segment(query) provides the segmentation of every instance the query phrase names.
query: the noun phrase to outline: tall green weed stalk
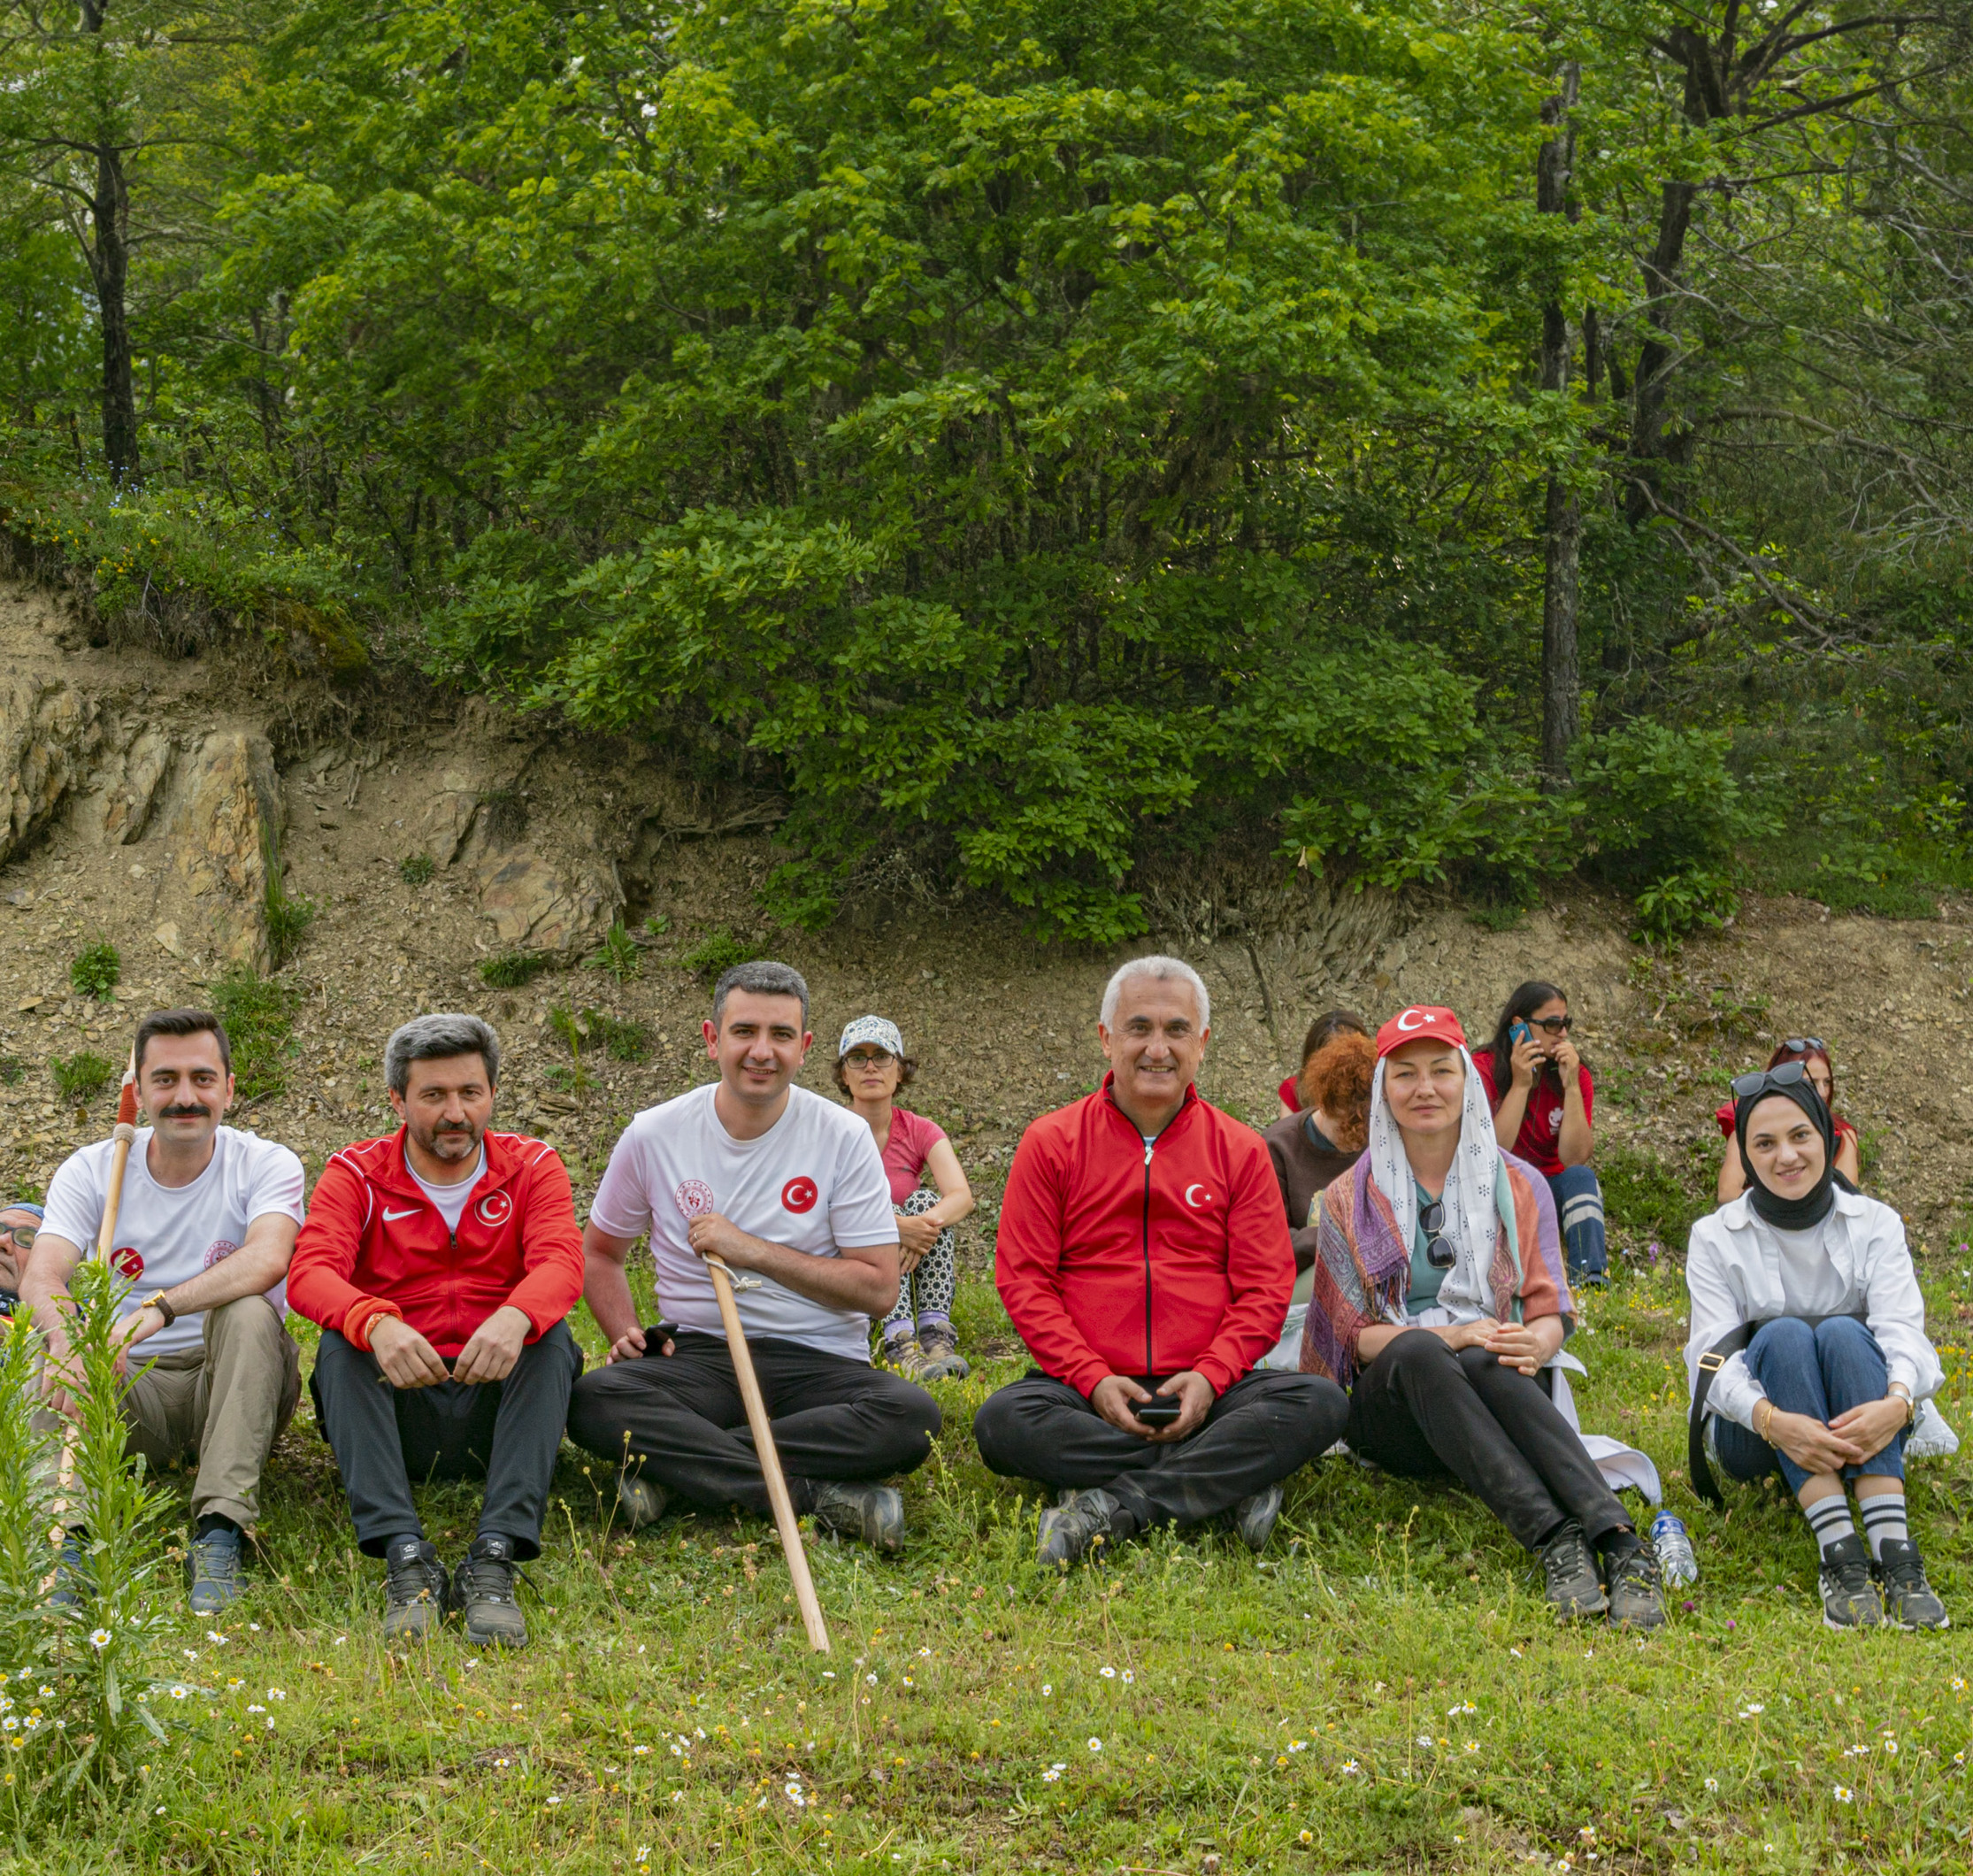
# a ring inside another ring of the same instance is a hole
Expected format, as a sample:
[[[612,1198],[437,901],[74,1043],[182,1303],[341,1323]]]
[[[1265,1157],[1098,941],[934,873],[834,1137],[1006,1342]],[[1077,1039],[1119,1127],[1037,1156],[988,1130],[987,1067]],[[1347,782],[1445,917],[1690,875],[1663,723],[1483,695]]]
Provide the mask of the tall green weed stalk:
[[[0,1817],[21,1825],[35,1815],[110,1799],[149,1769],[168,1738],[157,1709],[198,1690],[151,1673],[165,1618],[157,1580],[165,1557],[161,1523],[170,1498],[126,1452],[127,1427],[119,1405],[128,1381],[116,1371],[118,1305],[130,1285],[110,1266],[91,1259],[75,1272],[69,1328],[77,1419],[65,1429],[51,1428],[37,1412],[43,1342],[25,1317],[11,1320],[0,1342]],[[63,1544],[76,1524],[74,1558],[63,1564]],[[65,1430],[70,1476],[61,1477]]]

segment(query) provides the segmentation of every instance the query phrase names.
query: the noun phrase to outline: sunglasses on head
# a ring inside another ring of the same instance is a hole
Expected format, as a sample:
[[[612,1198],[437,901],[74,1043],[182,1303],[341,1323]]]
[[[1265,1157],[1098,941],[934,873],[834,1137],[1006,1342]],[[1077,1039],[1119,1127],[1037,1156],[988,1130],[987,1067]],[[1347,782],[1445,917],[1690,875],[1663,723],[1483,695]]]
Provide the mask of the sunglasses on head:
[[[1827,1043],[1822,1038],[1812,1036],[1785,1038],[1783,1044],[1784,1049],[1790,1052],[1799,1054],[1813,1051],[1827,1055],[1829,1051]]]
[[[1730,1082],[1730,1088],[1736,1101],[1745,1100],[1763,1093],[1795,1087],[1807,1082],[1813,1086],[1807,1065],[1800,1061],[1784,1063],[1774,1068],[1754,1072],[1736,1077]]]
[[[1432,1202],[1420,1210],[1419,1223],[1426,1236],[1425,1253],[1428,1263],[1433,1269],[1450,1270],[1455,1262],[1455,1252],[1453,1247],[1445,1243],[1442,1236],[1447,1219],[1447,1206],[1441,1198]]]

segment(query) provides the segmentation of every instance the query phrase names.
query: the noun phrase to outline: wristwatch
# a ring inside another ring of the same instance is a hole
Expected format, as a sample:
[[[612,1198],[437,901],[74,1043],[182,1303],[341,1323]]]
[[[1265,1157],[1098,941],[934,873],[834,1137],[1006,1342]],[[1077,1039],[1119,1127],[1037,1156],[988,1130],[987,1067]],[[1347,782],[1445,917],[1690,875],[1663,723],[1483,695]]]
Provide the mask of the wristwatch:
[[[1892,1383],[1887,1391],[1890,1395],[1901,1401],[1905,1409],[1905,1426],[1908,1431],[1915,1423],[1916,1412],[1916,1403],[1908,1390],[1900,1383]]]
[[[162,1316],[165,1326],[168,1328],[176,1321],[178,1313],[170,1303],[163,1291],[154,1293],[146,1299],[143,1307],[155,1308]]]

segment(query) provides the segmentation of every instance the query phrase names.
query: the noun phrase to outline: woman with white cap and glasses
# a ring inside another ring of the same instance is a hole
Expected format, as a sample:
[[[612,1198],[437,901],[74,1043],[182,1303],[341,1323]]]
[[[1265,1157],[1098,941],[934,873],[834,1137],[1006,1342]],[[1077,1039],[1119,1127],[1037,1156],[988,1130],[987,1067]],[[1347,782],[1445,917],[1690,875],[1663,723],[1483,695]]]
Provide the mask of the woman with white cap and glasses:
[[[1548,1603],[1566,1618],[1607,1613],[1611,1623],[1655,1628],[1666,1619],[1655,1558],[1539,1375],[1557,1356],[1573,1320],[1552,1197],[1536,1171],[1499,1148],[1486,1085],[1473,1066],[1457,1017],[1444,1007],[1412,1006],[1378,1030],[1367,1150],[1355,1166],[1330,1185],[1318,1200],[1317,1264],[1299,1365],[1349,1389],[1352,1409],[1343,1438],[1354,1452],[1403,1477],[1457,1477],[1541,1563]]]
[[[974,1198],[954,1148],[938,1125],[895,1104],[895,1095],[916,1078],[897,1025],[878,1015],[864,1015],[849,1023],[841,1034],[834,1069],[835,1083],[871,1127],[882,1158],[899,1220],[901,1282],[896,1305],[883,1323],[881,1358],[913,1381],[965,1377],[971,1370],[957,1350],[950,1314],[956,1287],[955,1226],[974,1209]],[[921,1182],[928,1172],[936,1190],[926,1189]]]
[[[1694,1225],[1689,1242],[1689,1465],[1694,1489],[1715,1504],[1723,1503],[1708,1459],[1740,1480],[1781,1471],[1817,1542],[1824,1623],[1832,1627],[1946,1628],[1946,1610],[1930,1585],[1906,1519],[1905,1448],[1923,1406],[1943,1383],[1943,1367],[1925,1333],[1924,1304],[1900,1218],[1889,1206],[1859,1193],[1838,1167],[1837,1134],[1809,1058],[1800,1057],[1734,1079],[1733,1139],[1746,1182],[1743,1193]],[[1864,1530],[1859,1536],[1849,1509],[1853,1490]]]

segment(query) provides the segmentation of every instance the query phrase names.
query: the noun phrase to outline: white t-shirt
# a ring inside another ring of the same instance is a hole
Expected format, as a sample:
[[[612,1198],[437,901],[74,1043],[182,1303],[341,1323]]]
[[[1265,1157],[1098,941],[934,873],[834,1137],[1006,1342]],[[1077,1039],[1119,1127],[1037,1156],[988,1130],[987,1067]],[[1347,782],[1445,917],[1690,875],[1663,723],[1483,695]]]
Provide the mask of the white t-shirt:
[[[449,1231],[456,1235],[459,1221],[473,1190],[485,1173],[485,1154],[482,1143],[474,1167],[469,1176],[451,1184],[439,1185],[427,1181],[411,1166],[407,1152],[406,1168],[444,1219]]]
[[[635,1117],[618,1142],[590,1209],[590,1219],[613,1238],[650,1237],[661,1305],[669,1319],[688,1328],[724,1334],[710,1275],[687,1240],[688,1217],[714,1211],[752,1236],[809,1255],[834,1257],[841,1248],[894,1243],[899,1236],[887,1177],[871,1128],[854,1111],[795,1086],[779,1121],[756,1141],[735,1141],[718,1120],[713,1103],[718,1083],[709,1083]],[[869,1360],[869,1317],[858,1312],[832,1310],[753,1272],[760,1287],[738,1290],[735,1302],[748,1334],[786,1339],[853,1360]]]
[[[273,1212],[303,1221],[305,1175],[295,1152],[254,1134],[221,1125],[215,1133],[212,1158],[200,1176],[187,1187],[159,1186],[147,1171],[151,1127],[138,1128],[130,1153],[112,1242],[112,1263],[134,1285],[122,1311],[128,1314],[152,1293],[187,1281],[239,1249],[253,1219]],[[42,1229],[92,1252],[105,1203],[114,1143],[107,1139],[76,1151],[61,1165],[50,1183]],[[183,1314],[142,1345],[140,1358],[184,1350],[202,1344],[203,1312]],[[285,1281],[267,1292],[273,1309],[286,1317]]]

